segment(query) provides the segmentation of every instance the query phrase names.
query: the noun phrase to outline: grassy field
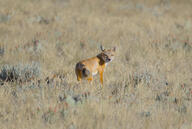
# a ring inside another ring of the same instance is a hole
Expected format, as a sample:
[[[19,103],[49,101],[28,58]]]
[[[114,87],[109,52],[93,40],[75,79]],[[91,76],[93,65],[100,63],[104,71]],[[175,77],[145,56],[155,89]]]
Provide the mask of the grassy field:
[[[45,128],[52,129],[191,129],[192,125],[192,0],[186,0],[96,0],[0,0],[0,129],[41,129]],[[95,76],[92,86],[86,80],[81,83],[77,82],[74,69],[77,62],[83,59],[97,55],[100,51],[100,43],[106,48],[118,47],[115,58],[108,66],[104,74],[104,84],[102,87],[99,82],[99,75]]]

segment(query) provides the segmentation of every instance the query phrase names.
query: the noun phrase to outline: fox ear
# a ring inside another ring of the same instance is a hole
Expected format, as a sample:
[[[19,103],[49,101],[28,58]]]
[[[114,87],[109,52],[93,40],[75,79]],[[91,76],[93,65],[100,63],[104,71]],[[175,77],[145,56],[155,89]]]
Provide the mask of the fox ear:
[[[116,50],[116,45],[115,48],[114,46],[112,50],[115,52]]]
[[[101,51],[104,51],[105,50],[101,44],[100,47]]]

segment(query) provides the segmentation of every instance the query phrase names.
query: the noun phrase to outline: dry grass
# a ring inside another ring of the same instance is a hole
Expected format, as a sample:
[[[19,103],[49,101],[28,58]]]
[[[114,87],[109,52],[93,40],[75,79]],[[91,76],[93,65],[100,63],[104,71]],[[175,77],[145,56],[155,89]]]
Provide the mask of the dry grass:
[[[20,79],[1,80],[0,85],[0,129],[38,129],[42,128],[63,129],[149,129],[190,129],[192,125],[192,39],[192,0],[147,0],[144,2],[140,0],[129,1],[125,0],[32,0],[0,0],[0,62],[1,70],[6,66],[14,66],[21,67],[15,70],[23,70],[23,66],[27,66],[35,62],[39,64],[41,74],[37,77],[32,77],[30,81],[21,79],[26,74],[18,75]],[[109,64],[104,75],[104,86],[100,87],[98,75],[91,86],[84,80],[80,85],[76,80],[74,69],[76,62],[82,59],[94,56],[98,53],[100,43],[107,47],[117,46],[117,50],[116,57],[113,62]],[[32,65],[26,70],[34,69]],[[58,77],[52,78],[54,74]]]

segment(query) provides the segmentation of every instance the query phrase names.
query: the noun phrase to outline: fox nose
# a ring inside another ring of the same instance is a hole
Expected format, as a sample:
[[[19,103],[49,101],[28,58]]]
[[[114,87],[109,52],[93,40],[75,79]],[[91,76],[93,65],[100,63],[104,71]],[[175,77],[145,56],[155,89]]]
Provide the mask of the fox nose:
[[[109,63],[111,60],[112,59],[108,59]]]

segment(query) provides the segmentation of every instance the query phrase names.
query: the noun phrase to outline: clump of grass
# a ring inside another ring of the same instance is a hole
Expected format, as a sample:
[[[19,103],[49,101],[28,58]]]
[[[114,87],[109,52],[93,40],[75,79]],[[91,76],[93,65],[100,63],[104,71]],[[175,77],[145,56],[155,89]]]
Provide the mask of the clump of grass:
[[[4,23],[9,21],[11,17],[10,15],[0,14],[0,23]]]
[[[135,81],[134,86],[138,85],[141,81],[143,81],[147,84],[150,84],[152,77],[152,75],[150,73],[147,72],[143,73],[135,73],[133,77],[134,83]]]
[[[40,16],[35,16],[37,17],[33,17],[28,20],[32,23],[46,24],[49,24],[50,22],[47,18]]]
[[[0,56],[3,56],[5,52],[5,51],[4,47],[0,46]]]
[[[35,62],[30,63],[32,64],[25,64],[9,65],[7,64],[2,66],[0,74],[0,79],[3,81],[27,81],[32,79],[36,77],[39,77],[41,72],[39,71],[41,71],[39,63]]]
[[[55,114],[53,111],[50,110],[46,112],[42,115],[42,120],[43,118],[44,122],[53,123],[54,122],[54,118]]]

